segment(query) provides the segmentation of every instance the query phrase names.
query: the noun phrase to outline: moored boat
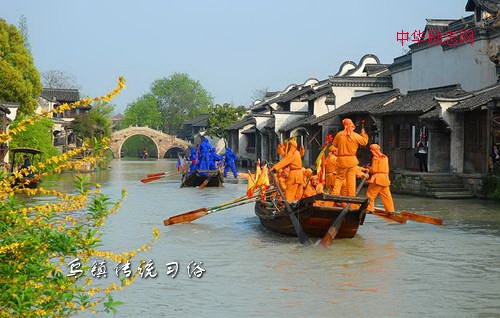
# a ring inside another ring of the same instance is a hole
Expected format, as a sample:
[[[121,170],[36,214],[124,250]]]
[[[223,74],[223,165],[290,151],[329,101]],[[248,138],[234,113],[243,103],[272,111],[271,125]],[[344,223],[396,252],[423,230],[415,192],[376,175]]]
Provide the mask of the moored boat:
[[[8,151],[11,157],[10,160],[10,172],[12,173],[17,170],[24,168],[27,163],[26,160],[27,159],[29,163],[27,166],[28,170],[30,165],[36,160],[40,160],[41,155],[44,153],[39,150],[31,148],[9,148]],[[33,189],[37,188],[41,180],[38,176],[31,171],[30,174],[21,178],[16,178],[13,183],[12,186],[23,188],[28,188]]]
[[[224,179],[223,175],[220,170],[205,170],[201,171],[197,170],[193,173],[184,175],[181,183],[181,187],[196,187],[206,183],[206,186],[211,187],[219,187],[223,186]]]
[[[336,206],[341,202],[347,202],[353,205],[359,205],[359,208],[350,208],[341,226],[336,238],[351,238],[355,236],[359,226],[363,223],[366,213],[366,208],[368,204],[368,199],[364,198],[354,197],[333,196],[326,194],[319,194],[299,201],[292,208],[302,227],[307,235],[313,237],[323,237],[342,210],[343,206]],[[296,236],[296,232],[284,207],[279,207],[271,202],[267,202],[258,201],[255,206],[255,213],[259,218],[262,225],[268,229],[281,234]]]

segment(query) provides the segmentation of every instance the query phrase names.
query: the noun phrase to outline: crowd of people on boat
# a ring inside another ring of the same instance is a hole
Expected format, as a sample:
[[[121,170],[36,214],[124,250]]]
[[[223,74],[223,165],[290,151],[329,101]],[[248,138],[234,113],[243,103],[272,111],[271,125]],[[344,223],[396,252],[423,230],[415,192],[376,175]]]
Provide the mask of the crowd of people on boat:
[[[366,195],[369,200],[368,210],[373,212],[376,197],[380,197],[386,212],[395,212],[394,205],[390,189],[389,168],[389,161],[387,156],[383,154],[378,144],[373,144],[369,146],[372,156],[371,165],[364,167],[359,166],[359,161],[357,157],[357,151],[360,146],[367,146],[369,140],[368,135],[362,126],[360,133],[355,132],[356,127],[351,119],[346,118],[342,122],[344,129],[334,136],[328,135],[316,162],[315,170],[304,168],[302,162],[304,150],[297,145],[297,141],[293,138],[279,145],[277,151],[281,159],[270,168],[271,173],[275,172],[277,175],[278,185],[284,193],[285,199],[292,203],[301,199],[323,193],[339,196],[347,196],[354,197],[358,195],[356,187],[357,183],[356,179],[360,178],[368,183]]]
[[[206,176],[208,172],[220,169],[224,171],[224,177],[228,176],[229,171],[231,171],[235,179],[238,175],[236,166],[237,158],[236,154],[228,147],[225,148],[225,152],[223,156],[217,153],[216,149],[211,144],[207,138],[201,136],[201,142],[196,147],[190,146],[187,158],[183,158],[179,157],[177,168],[180,170],[185,165],[188,174],[197,173],[202,176]],[[189,161],[189,168],[187,169],[186,161]]]

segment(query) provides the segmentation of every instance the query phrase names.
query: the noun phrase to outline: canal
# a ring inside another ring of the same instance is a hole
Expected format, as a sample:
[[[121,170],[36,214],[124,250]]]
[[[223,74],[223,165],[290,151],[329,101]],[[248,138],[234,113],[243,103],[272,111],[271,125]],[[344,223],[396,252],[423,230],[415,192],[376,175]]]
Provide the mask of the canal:
[[[104,192],[116,199],[124,187],[129,195],[119,213],[110,216],[103,229],[103,250],[118,252],[137,248],[151,239],[151,228],[158,227],[161,235],[151,250],[141,254],[141,258],[153,261],[158,273],[156,278],[139,279],[125,290],[114,294],[115,299],[126,303],[118,307],[117,317],[256,317],[499,317],[500,305],[500,203],[479,200],[440,200],[400,195],[395,198],[397,209],[408,210],[443,218],[447,224],[443,227],[411,222],[405,225],[389,223],[370,215],[354,239],[337,240],[328,248],[300,246],[296,239],[273,234],[262,228],[253,212],[253,207],[246,205],[204,217],[191,224],[182,224],[169,227],[163,226],[163,219],[189,210],[218,204],[245,193],[246,184],[226,184],[224,188],[180,188],[176,177],[144,184],[138,181],[148,173],[175,170],[175,161],[112,161],[110,170],[94,174],[93,178],[102,184]],[[71,174],[63,174],[45,181],[44,187],[67,189],[71,186]],[[189,277],[186,266],[192,261],[200,263],[206,271],[201,278]],[[177,261],[180,269],[175,278],[166,275],[166,264]],[[108,277],[106,283],[115,282],[113,264],[108,264]],[[132,266],[137,266],[140,258],[132,260]],[[81,317],[93,316],[84,312]]]

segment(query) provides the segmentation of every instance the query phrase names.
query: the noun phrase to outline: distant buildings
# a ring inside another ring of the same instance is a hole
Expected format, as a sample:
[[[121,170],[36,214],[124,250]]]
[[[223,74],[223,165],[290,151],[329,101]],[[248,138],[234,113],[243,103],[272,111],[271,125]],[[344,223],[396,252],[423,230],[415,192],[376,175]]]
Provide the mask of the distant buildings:
[[[414,155],[418,140],[424,140],[428,146],[428,170],[435,173],[484,174],[492,167],[489,157],[493,144],[500,145],[500,64],[500,19],[498,2],[483,0],[469,0],[466,4],[466,11],[474,12],[470,16],[457,20],[428,19],[424,29],[411,45],[408,53],[395,58],[392,64],[382,64],[376,56],[369,54],[362,57],[358,64],[348,61],[343,63],[336,74],[324,80],[310,79],[299,85],[292,84],[283,90],[254,103],[251,107],[251,114],[227,129],[230,134],[229,143],[238,154],[243,164],[252,164],[258,158],[265,161],[277,161],[276,148],[278,142],[295,135],[306,150],[304,161],[306,165],[312,165],[327,134],[341,130],[341,120],[346,117],[353,119],[358,128],[363,122],[370,137],[370,142],[380,143],[383,149],[391,158],[391,167],[396,171],[417,171],[418,162]],[[362,148],[360,155],[362,163],[369,163],[369,152]]]

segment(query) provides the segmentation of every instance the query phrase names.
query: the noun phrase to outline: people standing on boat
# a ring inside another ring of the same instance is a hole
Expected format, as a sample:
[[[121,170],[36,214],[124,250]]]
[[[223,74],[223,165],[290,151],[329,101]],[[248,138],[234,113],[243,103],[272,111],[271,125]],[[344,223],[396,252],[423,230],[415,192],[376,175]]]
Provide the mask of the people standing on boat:
[[[325,177],[325,186],[326,190],[328,193],[332,192],[335,184],[336,174],[336,167],[337,155],[338,153],[337,148],[332,145],[333,146],[330,146],[328,150],[328,154],[323,162]]]
[[[235,179],[238,175],[236,167],[236,163],[237,157],[234,153],[231,148],[227,147],[225,153],[224,164],[225,162],[224,169],[224,177],[227,177],[229,170],[231,170]]]
[[[190,153],[189,158],[190,162],[189,171],[190,174],[195,172],[198,163],[197,152],[195,148],[191,146],[189,146]]]
[[[202,140],[198,148],[198,157],[197,170],[203,170],[203,172],[198,173],[202,176],[207,176],[207,170],[210,170],[210,151],[212,147],[211,146],[207,138],[203,137],[202,136]]]
[[[218,154],[217,155],[216,149],[212,147],[209,152],[209,166],[208,164],[209,170],[214,170],[218,169],[219,165],[217,164],[222,162],[224,158]]]
[[[350,118],[346,118],[341,121],[345,129],[336,134],[332,145],[338,149],[338,153],[336,163],[336,175],[334,187],[332,194],[339,196],[344,179],[346,183],[347,193],[350,196],[356,196],[356,167],[358,166],[359,162],[356,156],[359,145],[366,146],[368,143],[368,135],[362,127],[360,134],[359,134],[354,131],[356,127]]]
[[[284,157],[270,169],[278,171],[277,170],[289,167],[290,171],[286,183],[285,196],[287,201],[292,202],[300,199],[302,194],[298,187],[303,187],[304,181],[302,166],[302,161],[301,156],[297,148],[297,143],[293,137],[288,143],[288,151]]]
[[[371,144],[370,149],[372,156],[371,166],[369,170],[371,175],[368,181],[368,187],[366,195],[369,200],[369,204],[367,210],[373,212],[376,197],[380,194],[380,197],[383,205],[386,212],[394,212],[395,210],[390,188],[389,169],[389,161],[387,156],[381,152],[380,146],[377,144]]]

